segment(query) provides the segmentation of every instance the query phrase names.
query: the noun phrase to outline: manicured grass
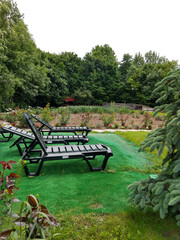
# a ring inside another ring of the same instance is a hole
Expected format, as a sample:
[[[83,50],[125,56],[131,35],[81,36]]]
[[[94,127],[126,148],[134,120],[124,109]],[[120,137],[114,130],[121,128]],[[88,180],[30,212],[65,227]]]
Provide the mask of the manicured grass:
[[[127,140],[137,145],[137,146],[141,146],[140,145],[144,140],[147,136],[149,132],[144,131],[140,131],[136,132],[137,131],[132,132],[134,131],[130,131],[124,132],[120,131],[115,133],[120,136],[121,136]],[[165,148],[161,156],[159,158],[157,154],[157,150],[156,149],[152,152],[151,153],[153,155],[149,155],[149,159],[155,164],[159,165],[159,167],[162,163],[162,159],[164,159],[167,153],[167,148]],[[150,153],[150,152],[148,148],[145,150]]]
[[[147,134],[146,132],[121,132],[117,134],[90,134],[90,143],[95,143],[100,142],[111,147],[114,153],[113,159],[109,159],[106,172],[93,173],[89,172],[83,162],[76,161],[47,164],[44,168],[42,173],[39,177],[33,178],[28,178],[24,176],[17,182],[20,189],[16,194],[23,202],[28,194],[39,194],[39,199],[42,204],[47,206],[50,211],[56,215],[60,223],[60,227],[52,229],[52,232],[61,234],[54,239],[117,239],[124,240],[129,239],[136,240],[176,240],[180,239],[180,228],[177,227],[175,220],[171,217],[161,220],[158,215],[150,211],[145,213],[135,209],[126,203],[128,196],[127,186],[133,182],[148,177],[150,174],[142,174],[141,172],[123,171],[121,167],[134,165],[143,168],[145,163],[148,163],[147,154],[143,153],[138,153],[138,148],[135,144],[139,144]],[[19,156],[16,147],[9,149],[12,142],[7,143],[1,143],[0,148],[1,151],[0,160],[14,160],[19,161]],[[15,172],[23,175],[22,168],[15,166],[14,168]],[[9,226],[2,226],[3,230]],[[123,138],[127,137],[128,141]]]

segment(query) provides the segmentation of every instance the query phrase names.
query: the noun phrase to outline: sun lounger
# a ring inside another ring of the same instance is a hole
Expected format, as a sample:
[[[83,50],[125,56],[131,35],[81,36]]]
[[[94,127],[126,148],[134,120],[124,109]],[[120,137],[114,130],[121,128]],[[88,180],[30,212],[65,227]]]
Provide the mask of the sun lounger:
[[[0,142],[7,142],[12,138],[13,134],[6,131],[7,130],[2,129],[2,127],[0,127],[0,135],[2,136],[3,140],[0,140]]]
[[[113,155],[112,150],[108,147],[102,144],[86,145],[77,145],[51,146],[47,146],[43,140],[42,136],[37,129],[28,113],[24,113],[24,116],[36,139],[36,140],[40,147],[40,149],[34,149],[34,145],[32,142],[25,150],[22,157],[22,164],[24,168],[25,172],[27,176],[37,176],[39,175],[44,162],[47,161],[56,160],[79,159],[84,159],[88,165],[91,171],[98,171],[103,170],[106,166],[108,159]],[[103,160],[101,166],[99,167],[92,167],[90,160],[95,159],[95,158],[98,154],[99,155],[103,156]],[[39,163],[38,168],[37,166],[37,171],[33,172],[29,172],[28,164],[32,164],[33,163]],[[34,152],[38,153],[38,156],[33,156]]]
[[[16,145],[19,151],[20,155],[23,153],[21,145],[25,146],[26,149],[32,141],[35,141],[35,137],[33,133],[27,131],[10,125],[5,125],[2,127],[3,131],[4,131],[8,133],[17,135],[20,137],[9,147],[12,147]],[[80,143],[84,144],[88,142],[89,140],[89,138],[85,136],[81,135],[75,135],[69,136],[71,135],[66,136],[62,135],[43,135],[42,137],[43,141],[47,144],[52,144],[61,143],[67,145],[70,143],[74,142],[78,144]]]
[[[52,132],[73,132],[76,136],[77,134],[77,132],[81,132],[83,135],[85,132],[86,137],[90,131],[91,132],[92,129],[88,127],[54,127],[49,124],[40,118],[33,114],[30,115],[40,123],[42,124],[38,130],[44,132],[48,132],[49,136]]]

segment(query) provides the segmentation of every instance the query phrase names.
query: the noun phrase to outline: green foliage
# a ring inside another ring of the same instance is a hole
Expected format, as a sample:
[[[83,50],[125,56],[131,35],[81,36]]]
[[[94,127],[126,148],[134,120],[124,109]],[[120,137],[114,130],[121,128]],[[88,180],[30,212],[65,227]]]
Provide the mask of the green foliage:
[[[75,98],[76,102],[76,104],[80,104],[89,105],[91,104],[93,99],[91,91],[87,89],[83,88],[78,88],[80,89],[75,90],[73,96]]]
[[[116,87],[116,83],[118,79],[118,63],[116,59],[115,53],[109,45],[105,44],[104,46],[100,46],[98,45],[94,48],[93,48],[91,52],[86,54],[83,61],[82,68],[83,82],[87,89],[91,90],[93,98],[93,104],[102,104],[103,102],[107,102],[113,100],[114,100],[114,90]]]
[[[144,57],[139,53],[133,57],[127,53],[123,55],[122,61],[118,63],[115,53],[111,47],[106,44],[102,46],[98,45],[93,48],[91,52],[87,53],[83,59],[79,58],[76,53],[64,52],[60,54],[53,54],[44,52],[37,48],[35,43],[32,38],[15,3],[11,0],[2,0],[0,3],[0,90],[0,110],[3,111],[8,107],[14,108],[18,106],[21,108],[27,108],[27,106],[43,106],[48,102],[53,106],[59,106],[63,104],[66,96],[73,96],[76,100],[76,104],[95,104],[101,105],[106,102],[130,102],[146,104],[154,106],[156,100],[159,96],[159,92],[151,94],[154,88],[156,83],[166,76],[169,71],[177,67],[177,61],[170,61],[154,52],[150,51],[146,53]]]
[[[23,202],[21,204],[18,218],[13,223],[19,227],[15,229],[9,229],[4,231],[0,233],[0,238],[3,239],[7,239],[10,235],[14,237],[13,239],[48,239],[53,239],[53,235],[52,237],[50,230],[50,227],[56,227],[60,225],[54,216],[50,214],[49,210],[43,205],[40,204],[38,199],[33,195],[30,194],[27,198],[27,201]]]
[[[66,108],[63,108],[62,112],[61,110],[60,122],[60,126],[64,126],[68,125],[68,123],[70,119],[71,115],[70,111]]]
[[[49,123],[52,119],[51,115],[50,104],[49,103],[43,108],[42,113],[42,118],[45,122]]]
[[[81,116],[82,120],[81,118],[81,127],[88,126],[88,124],[91,118],[92,118],[92,114],[89,112],[86,113]]]
[[[169,74],[160,82],[156,85],[154,92],[160,91],[160,97],[157,101],[160,105],[155,108],[156,110],[154,115],[162,111],[168,112],[167,113],[164,118],[165,122],[165,126],[152,131],[141,145],[141,151],[148,147],[150,151],[157,149],[159,157],[161,156],[165,147],[167,147],[168,151],[166,156],[163,160],[163,170],[156,179],[150,178],[136,182],[129,186],[130,194],[128,201],[144,209],[150,206],[155,210],[159,212],[161,218],[163,218],[169,213],[173,213],[176,217],[178,227],[180,223],[179,217],[180,211],[179,203],[180,204],[180,161],[180,92],[179,93],[180,85],[180,69],[169,72]],[[171,101],[168,102],[169,95]]]
[[[114,113],[110,114],[106,114],[102,113],[101,120],[102,120],[105,127],[106,127],[113,123],[115,118],[115,114]]]
[[[11,110],[11,111],[6,113],[5,118],[6,121],[12,124],[13,122],[14,124],[17,118],[16,117],[16,111],[15,110]]]
[[[30,110],[20,109],[19,108],[16,112],[16,116],[18,121],[19,121],[19,126],[22,127],[28,127],[27,121],[25,119],[23,114],[27,112],[31,113],[30,112]]]

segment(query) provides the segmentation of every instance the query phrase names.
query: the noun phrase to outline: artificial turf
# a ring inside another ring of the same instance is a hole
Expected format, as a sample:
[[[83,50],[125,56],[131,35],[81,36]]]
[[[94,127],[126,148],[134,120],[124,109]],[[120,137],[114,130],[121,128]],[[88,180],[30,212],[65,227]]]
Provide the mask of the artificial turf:
[[[130,209],[132,207],[127,203],[128,193],[127,187],[130,184],[141,179],[147,178],[149,175],[140,172],[126,171],[122,170],[122,167],[127,166],[146,168],[147,164],[150,164],[146,154],[146,153],[138,153],[138,146],[131,143],[120,136],[112,133],[98,134],[100,133],[92,133],[88,135],[90,139],[89,144],[102,143],[108,146],[112,149],[114,155],[108,161],[106,170],[102,172],[90,172],[85,160],[70,160],[45,162],[43,167],[39,176],[30,178],[26,177],[20,164],[13,166],[14,171],[22,176],[17,182],[19,189],[16,193],[16,197],[23,201],[25,200],[28,194],[38,194],[40,202],[47,207],[52,213],[67,212],[75,213],[75,214],[92,212],[97,213],[116,213],[121,211]],[[15,141],[16,137],[15,136],[8,142],[4,143],[0,143],[0,161],[5,160],[5,161],[14,160],[19,162],[20,158],[19,153],[16,147],[10,148],[8,147]],[[93,160],[96,164],[96,161],[100,161],[99,156],[98,159]]]

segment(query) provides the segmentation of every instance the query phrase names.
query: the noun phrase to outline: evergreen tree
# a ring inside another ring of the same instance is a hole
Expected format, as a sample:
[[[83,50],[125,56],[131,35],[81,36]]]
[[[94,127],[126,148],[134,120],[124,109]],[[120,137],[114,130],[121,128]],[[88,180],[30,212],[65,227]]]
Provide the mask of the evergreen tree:
[[[164,118],[165,126],[161,128],[158,128],[147,135],[147,137],[142,144],[140,149],[141,151],[149,147],[150,151],[157,149],[159,157],[166,146],[169,151],[163,161],[162,171],[156,179],[150,177],[146,179],[135,182],[128,187],[130,191],[130,196],[128,201],[138,206],[143,209],[146,209],[148,207],[152,207],[154,211],[159,211],[160,217],[163,218],[169,213],[173,213],[177,221],[177,225],[180,226],[180,90],[180,69],[176,70],[172,71],[161,81],[157,85],[153,93],[160,92],[160,97],[156,103],[160,105],[155,108],[156,110],[154,114],[155,115],[163,110],[166,114]],[[169,96],[171,100],[169,103]]]

